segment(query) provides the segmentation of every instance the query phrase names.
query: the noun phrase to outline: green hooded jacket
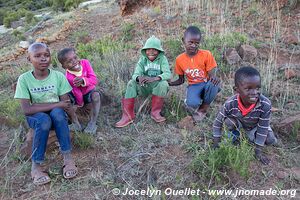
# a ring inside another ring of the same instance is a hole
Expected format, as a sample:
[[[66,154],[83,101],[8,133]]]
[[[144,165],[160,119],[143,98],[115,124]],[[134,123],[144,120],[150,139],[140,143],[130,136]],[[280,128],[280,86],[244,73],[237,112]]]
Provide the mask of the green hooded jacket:
[[[136,66],[132,79],[136,81],[137,76],[146,76],[153,77],[160,76],[162,81],[166,80],[171,79],[171,73],[168,61],[165,55],[164,54],[164,50],[162,49],[161,42],[159,39],[154,36],[151,36],[146,42],[144,46],[141,51],[141,56]],[[146,54],[146,49],[151,49],[149,48],[153,48],[159,51],[159,53],[155,60],[152,62],[149,60]]]

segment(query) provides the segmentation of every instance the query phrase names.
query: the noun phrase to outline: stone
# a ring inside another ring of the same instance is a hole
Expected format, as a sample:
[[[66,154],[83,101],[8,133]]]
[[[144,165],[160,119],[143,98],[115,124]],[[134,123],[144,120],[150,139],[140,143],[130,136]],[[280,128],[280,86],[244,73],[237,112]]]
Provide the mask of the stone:
[[[300,168],[298,167],[295,167],[291,168],[291,171],[293,176],[296,180],[300,181]]]
[[[177,125],[178,125],[178,128],[183,129],[189,130],[193,130],[195,126],[193,120],[194,119],[190,116],[188,116],[184,118],[179,121]]]
[[[296,75],[297,75],[295,70],[291,69],[285,69],[284,74],[285,74],[285,78],[288,79],[290,79],[296,77]]]
[[[284,36],[283,35],[282,41],[287,44],[291,45],[292,44],[296,45],[299,44],[299,40],[297,36],[293,34],[288,34]]]
[[[300,118],[300,113],[298,113],[293,116],[288,116],[290,117],[285,116],[281,119],[277,125],[275,125],[278,132],[282,134],[283,135],[287,135],[287,136],[293,133],[293,131],[298,131],[297,135],[298,141],[300,137]],[[295,130],[295,128],[298,128],[298,130]]]
[[[241,62],[241,58],[236,50],[237,49],[231,48],[229,49],[227,49],[224,53],[224,60],[230,65],[232,65],[237,64]]]
[[[29,45],[30,45],[28,41],[20,41],[19,43],[19,47],[24,49],[28,49]]]
[[[0,34],[3,34],[9,32],[13,30],[12,28],[7,28],[3,25],[1,25],[0,28]]]
[[[104,1],[105,0],[93,0],[89,1],[83,2],[79,4],[78,8],[84,8],[94,4],[100,3]]]
[[[250,45],[241,45],[238,50],[238,54],[239,54],[243,61],[247,62],[251,62],[251,61],[255,60],[258,54],[258,52],[256,48]]]
[[[286,171],[280,170],[276,172],[276,176],[280,179],[284,179],[288,177],[289,175]]]

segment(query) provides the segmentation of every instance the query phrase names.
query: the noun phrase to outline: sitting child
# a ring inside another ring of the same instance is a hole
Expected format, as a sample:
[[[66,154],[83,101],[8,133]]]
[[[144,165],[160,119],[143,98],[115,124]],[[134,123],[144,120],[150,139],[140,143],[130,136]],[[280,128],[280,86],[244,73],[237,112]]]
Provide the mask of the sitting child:
[[[95,91],[96,86],[98,82],[98,80],[89,61],[85,59],[79,60],[76,54],[75,49],[71,48],[65,48],[58,53],[58,59],[64,69],[66,69],[66,77],[72,87],[72,92],[69,93],[71,100],[73,104],[77,104],[78,107],[81,107],[85,105],[90,103],[92,104],[92,108],[90,112],[90,120],[87,126],[84,130],[85,133],[94,134],[96,133],[97,128],[96,124],[99,113],[101,103],[100,100],[100,96],[99,92]],[[72,118],[73,126],[74,130],[81,131],[82,129],[74,110],[72,109],[70,113],[70,117]]]
[[[182,39],[185,49],[185,53],[180,54],[176,59],[175,68],[175,73],[180,77],[175,81],[169,83],[170,86],[175,86],[180,85],[184,83],[184,75],[186,75],[188,80],[187,95],[185,102],[188,111],[192,113],[193,121],[199,122],[204,119],[210,105],[215,98],[220,89],[219,85],[220,81],[217,76],[216,78],[217,64],[213,56],[210,51],[206,50],[199,49],[198,50],[201,38],[201,33],[199,29],[194,26],[190,26],[185,30],[183,39]]]
[[[233,138],[233,143],[239,143],[239,131],[242,127],[247,134],[248,140],[256,144],[255,153],[256,157],[264,164],[269,164],[269,159],[262,154],[262,149],[266,143],[266,145],[275,144],[277,140],[270,126],[271,107],[271,103],[268,98],[261,94],[260,95],[261,80],[259,72],[254,67],[242,67],[235,72],[235,86],[234,88],[237,94],[227,100],[218,114],[213,126],[214,147],[218,147],[218,145],[221,140],[223,123],[227,126],[228,130],[232,132]]]
[[[26,119],[30,128],[34,129],[34,134],[32,148],[32,161],[31,174],[34,184],[38,185],[42,185],[50,182],[50,177],[43,170],[41,164],[43,162],[46,149],[49,132],[52,128],[55,130],[58,141],[60,145],[60,150],[63,156],[64,161],[63,170],[63,176],[67,179],[75,177],[77,174],[77,169],[71,155],[71,143],[67,117],[65,110],[71,106],[68,94],[72,89],[68,82],[62,73],[49,69],[48,68],[51,62],[51,56],[48,47],[42,43],[33,43],[28,49],[28,61],[32,63],[34,69],[23,74],[19,77],[14,98],[20,99],[21,107],[26,117]]]
[[[147,96],[152,93],[152,101],[151,118],[158,123],[166,120],[160,113],[162,109],[163,105],[163,99],[167,94],[168,89],[168,85],[167,80],[171,78],[171,74],[169,66],[168,61],[164,54],[164,50],[162,48],[160,40],[154,36],[151,36],[146,42],[144,46],[141,51],[141,56],[136,66],[132,79],[128,82],[124,100],[122,99],[123,112],[121,120],[114,125],[117,127],[124,127],[132,123],[135,117],[134,110],[134,102],[137,95],[142,95]]]

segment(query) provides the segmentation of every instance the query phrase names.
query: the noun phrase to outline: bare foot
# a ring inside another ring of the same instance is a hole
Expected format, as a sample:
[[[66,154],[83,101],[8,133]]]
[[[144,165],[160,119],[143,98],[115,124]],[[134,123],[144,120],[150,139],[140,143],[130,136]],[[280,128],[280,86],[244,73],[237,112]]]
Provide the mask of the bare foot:
[[[84,130],[84,133],[92,134],[92,135],[96,134],[97,128],[97,126],[95,122],[92,122],[90,121],[87,126]]]

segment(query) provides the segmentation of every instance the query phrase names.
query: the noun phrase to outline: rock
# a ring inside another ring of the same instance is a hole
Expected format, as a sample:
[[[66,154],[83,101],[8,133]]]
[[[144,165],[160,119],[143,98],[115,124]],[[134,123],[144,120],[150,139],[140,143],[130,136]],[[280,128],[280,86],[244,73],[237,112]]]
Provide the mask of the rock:
[[[19,47],[24,49],[28,49],[29,45],[30,45],[28,41],[20,41],[19,43]]]
[[[233,65],[237,64],[241,62],[241,58],[236,50],[237,49],[231,48],[229,49],[227,49],[224,53],[224,59],[229,65]]]
[[[288,79],[290,79],[296,77],[297,74],[296,74],[295,70],[291,69],[285,69],[284,74],[285,74],[285,78]]]
[[[283,35],[282,41],[287,44],[291,45],[292,44],[296,45],[299,44],[299,40],[297,36],[293,34],[288,34],[284,36]]]
[[[258,53],[256,48],[252,46],[248,45],[241,45],[239,49],[238,50],[238,54],[239,54],[243,61],[249,62],[253,61],[257,57]]]
[[[284,105],[284,107],[285,109],[294,110],[297,108],[297,103],[292,101],[288,102],[286,102],[288,103]]]
[[[298,131],[297,136],[298,139],[300,139],[300,113],[297,114],[293,116],[288,117],[284,116],[283,119],[279,120],[279,123],[276,125],[275,125],[279,133],[283,134],[284,135],[289,135],[293,133],[294,131]],[[298,130],[295,130],[296,129]]]
[[[293,176],[296,180],[300,181],[300,168],[298,167],[295,167],[291,168],[291,171]]]
[[[189,130],[193,130],[195,126],[193,122],[193,120],[191,116],[188,116],[182,119],[178,122],[178,128],[183,129]]]
[[[1,25],[0,28],[0,34],[3,34],[13,30],[12,28],[7,28],[3,25]]]
[[[26,139],[20,148],[20,154],[24,156],[26,158],[30,158],[32,153],[32,146],[34,130],[30,128],[26,135]],[[49,134],[48,140],[47,143],[47,152],[53,151],[53,150],[58,148],[59,146],[59,144],[57,140],[56,134],[54,130],[51,130]],[[70,132],[71,136],[71,141],[74,135],[73,132]]]
[[[289,173],[285,172],[287,171],[280,170],[276,172],[276,176],[280,179],[284,179],[288,177],[289,177]]]
[[[93,4],[100,3],[106,0],[92,0],[90,1],[83,2],[79,4],[78,8],[83,8]]]

